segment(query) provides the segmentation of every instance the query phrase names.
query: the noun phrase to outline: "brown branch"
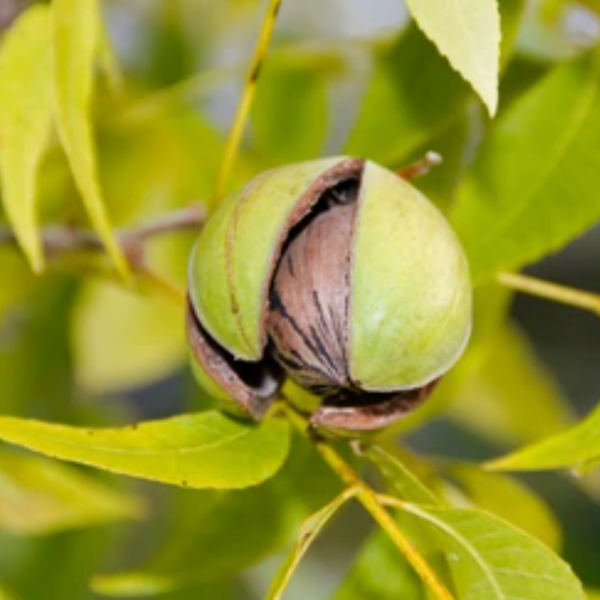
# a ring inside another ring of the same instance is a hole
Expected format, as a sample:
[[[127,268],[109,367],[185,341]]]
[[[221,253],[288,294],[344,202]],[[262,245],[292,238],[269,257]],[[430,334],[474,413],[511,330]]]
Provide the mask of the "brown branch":
[[[143,246],[146,241],[155,237],[180,231],[191,230],[197,230],[202,226],[205,216],[204,211],[200,205],[194,204],[186,208],[169,213],[150,221],[141,224],[135,227],[122,229],[117,231],[117,238],[129,262],[135,267],[141,267],[143,263]],[[45,252],[50,258],[61,254],[82,251],[104,252],[104,246],[98,235],[91,230],[64,225],[46,227],[41,234]],[[0,245],[17,245],[17,240],[14,232],[6,228],[0,228]]]

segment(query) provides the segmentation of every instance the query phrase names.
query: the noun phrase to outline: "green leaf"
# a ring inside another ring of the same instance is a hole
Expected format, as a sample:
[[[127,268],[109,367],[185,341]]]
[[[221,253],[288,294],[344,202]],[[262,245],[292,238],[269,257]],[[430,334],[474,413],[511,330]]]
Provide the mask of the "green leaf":
[[[542,544],[521,531],[490,515],[480,511],[439,507],[426,507],[403,503],[403,510],[414,516],[440,534],[449,557],[449,563],[458,596],[462,600],[509,600],[513,598],[524,600],[585,600],[582,587],[569,566]]]
[[[600,591],[588,590],[587,591],[587,596],[588,600],[600,600]]]
[[[0,587],[0,600],[17,600],[15,596],[11,593],[8,592],[5,587]]]
[[[600,154],[596,150],[600,143],[600,103],[597,98],[600,85],[600,52],[593,52],[556,69],[513,104],[498,122],[481,149],[470,176],[463,187],[451,215],[452,221],[466,249],[475,283],[480,283],[492,278],[498,271],[515,269],[557,250],[590,227],[600,218],[600,202],[596,193],[597,172],[600,167]],[[556,115],[560,115],[560,128],[556,122]]]
[[[429,140],[443,131],[464,108],[470,95],[468,86],[447,65],[434,48],[415,27],[410,27],[400,38],[377,52],[372,74],[344,152],[354,156],[367,156],[372,160],[396,169],[409,159],[413,153]]]
[[[131,496],[122,493],[69,467],[33,456],[2,452],[0,456],[0,528],[9,532],[27,535],[38,534],[48,534],[67,529],[84,527],[123,519],[138,518],[142,515],[142,508],[139,502]]]
[[[447,389],[451,395],[451,403],[447,416],[487,438],[503,444],[527,443],[558,432],[571,424],[573,419],[568,402],[553,376],[537,356],[530,342],[515,324],[508,323],[495,332],[488,332],[487,339],[482,341],[468,357],[470,363],[459,366],[456,372],[450,375],[452,385]]]
[[[377,531],[366,540],[350,572],[341,585],[332,600],[427,600],[427,596],[419,577],[408,563],[399,554],[397,549],[383,532]]]
[[[500,17],[496,0],[405,0],[416,22],[429,39],[433,41],[442,55],[446,56],[451,64],[473,87],[486,105],[489,113],[493,116],[497,108],[500,53]]]
[[[103,198],[98,172],[96,149],[94,145],[91,112],[92,106],[95,63],[100,49],[102,25],[97,0],[55,0],[52,4],[52,44],[53,86],[57,127],[76,182],[92,224],[102,239],[117,268],[122,275],[127,276],[128,267],[122,252],[114,236]]]
[[[0,417],[0,439],[54,457],[122,474],[185,487],[200,488],[237,489],[258,484],[272,476],[283,464],[289,450],[289,430],[286,422],[280,419],[270,419],[257,426],[237,422],[216,411],[211,411],[138,424],[119,429],[98,429],[82,428],[8,417]]]
[[[77,380],[80,385],[91,392],[106,393],[133,388],[159,380],[172,373],[185,362],[186,351],[181,310],[163,298],[136,294],[113,283],[101,282],[89,282],[83,290],[76,304],[72,326],[72,336]]]
[[[364,452],[365,457],[368,459],[377,467],[393,494],[402,499],[419,504],[434,505],[441,505],[441,500],[431,491],[401,462],[400,458],[381,446],[377,446],[373,445],[366,448]]]
[[[7,34],[0,52],[0,134],[2,145],[0,156],[0,168],[4,205],[20,244],[34,270],[40,273],[44,263],[42,243],[38,232],[36,203],[38,170],[49,141],[52,122],[50,63],[49,13],[47,6],[34,6],[24,12]]]
[[[340,490],[339,482],[312,447],[303,440],[297,439],[292,447],[289,459],[281,470],[271,479],[257,488],[232,491],[179,491],[169,506],[168,514],[172,516],[167,537],[154,549],[151,558],[144,564],[128,572],[102,574],[95,577],[91,585],[99,593],[111,596],[148,596],[189,586],[195,583],[224,578],[230,580],[232,576],[292,544],[302,523],[308,516]]]
[[[266,65],[258,87],[251,117],[253,146],[259,154],[270,166],[310,159],[321,154],[327,131],[327,105],[326,82],[323,74],[303,65],[291,66]]]
[[[459,484],[460,489],[474,506],[492,513],[508,521],[541,541],[554,550],[560,549],[562,536],[559,522],[543,499],[532,490],[516,479],[498,474],[488,473],[473,465],[451,463],[446,473],[450,475],[453,481]]]
[[[310,546],[315,540],[325,526],[346,502],[355,495],[356,491],[354,488],[347,488],[331,502],[310,517],[302,524],[299,537],[296,543],[282,564],[275,576],[266,597],[266,600],[280,600],[293,575],[304,555]]]
[[[495,470],[503,470],[520,471],[591,467],[600,462],[600,405],[589,416],[577,425],[563,432],[508,455],[487,463],[486,467]]]

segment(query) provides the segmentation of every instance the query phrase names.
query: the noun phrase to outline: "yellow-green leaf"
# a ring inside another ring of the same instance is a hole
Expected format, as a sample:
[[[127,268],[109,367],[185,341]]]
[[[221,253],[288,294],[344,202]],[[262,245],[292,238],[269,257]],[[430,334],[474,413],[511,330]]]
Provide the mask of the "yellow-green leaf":
[[[487,467],[494,470],[504,470],[521,471],[587,467],[597,463],[600,459],[600,404],[589,416],[577,425],[563,432],[488,463]]]
[[[266,600],[280,600],[284,591],[300,562],[303,556],[325,526],[338,511],[350,498],[354,496],[356,490],[351,487],[345,490],[330,503],[314,514],[309,517],[303,524],[296,544],[285,559],[277,573],[266,596]]]
[[[33,269],[37,272],[43,269],[43,250],[37,223],[36,197],[38,170],[48,143],[52,122],[50,64],[49,10],[46,6],[37,5],[25,11],[9,31],[0,50],[0,172],[4,205],[17,237]]]
[[[461,600],[509,600],[515,598],[523,600],[585,600],[581,585],[569,566],[544,545],[521,531],[483,511],[439,507],[428,507],[404,504],[402,509],[429,525],[440,534],[449,559],[450,568],[458,595]]]
[[[129,271],[122,252],[114,237],[103,197],[98,171],[97,156],[93,138],[91,107],[93,97],[95,64],[100,50],[102,26],[97,0],[55,0],[52,4],[52,75],[57,126],[76,182],[92,224],[102,239],[118,270],[125,276]]]
[[[600,218],[600,203],[597,193],[597,174],[600,167],[600,154],[595,151],[600,142],[600,50],[595,50],[556,67],[515,101],[495,124],[482,144],[469,175],[460,190],[451,211],[451,220],[467,252],[473,281],[478,284],[493,280],[498,272],[517,269],[559,249],[597,223]],[[560,127],[555,123],[560,114]]]
[[[452,476],[453,480],[460,485],[460,489],[474,506],[492,513],[506,520],[540,540],[554,550],[560,549],[562,536],[559,522],[543,499],[531,489],[513,477],[487,472],[473,465],[463,464],[452,464],[447,472]]]
[[[126,475],[184,487],[203,488],[236,489],[255,485],[271,477],[283,464],[289,449],[289,429],[285,421],[278,419],[268,419],[258,426],[234,421],[216,410],[139,424],[117,429],[83,428],[9,417],[0,417],[0,439],[54,457]]]
[[[442,55],[446,56],[450,63],[474,88],[486,105],[490,115],[494,115],[497,107],[498,97],[498,84],[500,53],[500,20],[497,0],[406,0],[409,10],[420,28],[435,44]]]
[[[163,298],[135,294],[110,282],[88,282],[75,306],[72,335],[77,381],[85,389],[99,393],[114,392],[148,384],[163,378],[185,363],[186,349],[181,310]]]
[[[441,505],[441,500],[419,480],[417,476],[408,469],[399,458],[383,447],[374,445],[368,447],[365,451],[365,456],[375,465],[390,488],[394,495],[411,502],[429,505]]]
[[[0,456],[0,529],[24,535],[43,534],[130,518],[139,518],[142,514],[142,506],[134,497],[124,494],[65,465],[30,455],[3,452]]]

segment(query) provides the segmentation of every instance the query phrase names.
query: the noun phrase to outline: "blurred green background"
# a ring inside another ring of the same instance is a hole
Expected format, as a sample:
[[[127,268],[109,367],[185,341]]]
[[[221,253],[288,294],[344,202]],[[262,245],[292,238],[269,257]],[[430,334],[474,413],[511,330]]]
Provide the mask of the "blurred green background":
[[[385,120],[387,108],[366,100],[380,65],[401,34],[423,49],[430,44],[410,26],[401,0],[285,0],[232,186],[273,165],[342,151],[347,139],[354,150],[396,168],[431,149],[445,156],[444,165],[417,183],[442,207],[449,205],[462,173],[489,124],[480,106],[462,79],[451,73],[423,98],[409,98],[421,83],[421,66],[408,56],[404,71],[398,71],[399,93],[410,99],[399,110],[409,111],[414,127],[408,135]],[[105,19],[126,78],[125,88],[115,97],[101,81],[96,109],[97,134],[106,196],[115,225],[125,227],[211,195],[228,125],[231,121],[266,3],[253,0],[108,0],[103,3]],[[72,423],[110,424],[168,415],[209,406],[191,380],[186,364],[181,314],[160,298],[137,296],[66,261],[36,280],[17,251],[0,243],[0,413]],[[184,492],[102,475],[91,477],[145,497],[149,517],[141,522],[99,524],[83,528],[67,520],[59,528],[15,526],[2,510],[3,494],[15,481],[5,480],[0,461],[0,582],[23,600],[81,600],[98,596],[89,590],[89,579],[94,573],[139,567],[149,560],[156,573],[180,571],[184,581],[194,574],[203,580],[162,596],[175,599],[260,599],[280,558],[261,559],[288,542],[306,506],[316,508],[332,496],[337,484],[306,450],[298,447],[286,474],[255,497],[212,492]],[[545,369],[540,377],[553,394],[581,416],[597,403],[600,389],[600,333],[594,316],[537,299],[518,297],[510,309]],[[583,1],[531,0],[524,5],[513,55],[502,79],[500,115],[548,70],[599,43],[600,19]],[[526,478],[547,500],[564,527],[564,555],[587,585],[600,587],[600,482],[593,473],[579,483],[564,475],[534,475]],[[455,394],[461,411],[435,411],[432,420],[408,433],[409,445],[417,452],[475,460],[491,457],[527,438],[478,427],[480,394],[495,396],[492,382],[474,392]],[[359,541],[367,536],[372,524],[357,508],[349,508],[310,552],[289,592],[289,599],[329,599],[351,567]],[[599,293],[600,228],[527,271],[537,276]],[[63,153],[54,143],[43,166],[42,207],[44,223],[86,223]],[[195,235],[179,234],[152,242],[147,260],[164,275],[183,284],[186,258]],[[524,420],[540,418],[530,411],[530,396],[540,390],[514,377],[513,399]],[[278,501],[292,483],[294,472],[301,480],[302,507],[280,515]],[[23,0],[0,0],[0,32],[29,4]],[[459,106],[438,102],[434,119],[428,112],[430,97],[458,89],[466,101]],[[233,575],[226,562],[232,557],[246,567]],[[433,49],[426,49],[418,60],[439,61]],[[36,511],[46,500],[33,498],[30,510]],[[500,0],[507,12],[516,0]],[[369,119],[383,123],[355,128]]]

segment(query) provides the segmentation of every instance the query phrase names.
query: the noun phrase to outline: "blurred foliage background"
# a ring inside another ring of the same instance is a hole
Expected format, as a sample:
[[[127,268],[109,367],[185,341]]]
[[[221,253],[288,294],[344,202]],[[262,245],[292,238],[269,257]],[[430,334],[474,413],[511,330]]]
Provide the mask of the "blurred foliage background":
[[[42,459],[20,464],[22,454],[0,447],[0,599],[84,600],[105,593],[150,597],[160,592],[165,599],[259,599],[278,562],[277,554],[292,540],[303,516],[329,500],[339,485],[307,449],[298,447],[282,473],[259,489],[233,493],[181,491],[67,467]],[[416,184],[442,207],[447,207],[491,122],[470,89],[411,23],[401,0],[285,0],[232,186],[268,167],[345,150],[398,168],[432,149],[443,155],[445,163]],[[105,0],[104,17],[127,81],[118,95],[101,79],[95,112],[102,181],[110,215],[117,227],[127,227],[210,197],[223,148],[265,6],[257,0]],[[72,256],[52,263],[44,276],[34,277],[18,250],[0,240],[0,413],[78,424],[124,423],[209,407],[189,376],[180,312],[160,296],[132,294]],[[596,404],[600,385],[598,321],[592,315],[527,297],[516,298],[490,285],[485,304],[510,305],[511,325],[483,327],[463,368],[405,428],[410,448],[422,453],[476,461],[557,431]],[[594,0],[501,0],[505,48],[499,117],[549,71],[598,44],[600,20]],[[542,494],[562,525],[564,555],[587,585],[600,587],[600,482],[593,473],[577,480],[565,475],[529,475],[525,480]],[[288,598],[331,598],[351,569],[359,541],[368,537],[371,524],[357,509],[349,509],[314,547],[291,587]],[[87,223],[63,152],[55,139],[42,167],[40,205],[43,224]],[[538,276],[600,293],[597,260],[600,250],[600,230],[593,231],[528,270]],[[187,254],[196,235],[179,233],[152,241],[146,260],[165,277],[183,286]],[[29,3],[23,0],[0,0],[0,35]],[[142,568],[147,574],[115,582],[96,577],[93,592],[88,583],[98,573]],[[398,577],[383,556],[372,556],[372,578]],[[560,535],[551,515],[540,528],[556,546]],[[388,598],[366,590],[359,596],[341,589],[335,599]],[[482,495],[486,482],[472,483]],[[561,114],[556,114],[553,126],[561,128]],[[183,586],[171,589],[173,575]],[[72,476],[82,478],[74,490]]]

